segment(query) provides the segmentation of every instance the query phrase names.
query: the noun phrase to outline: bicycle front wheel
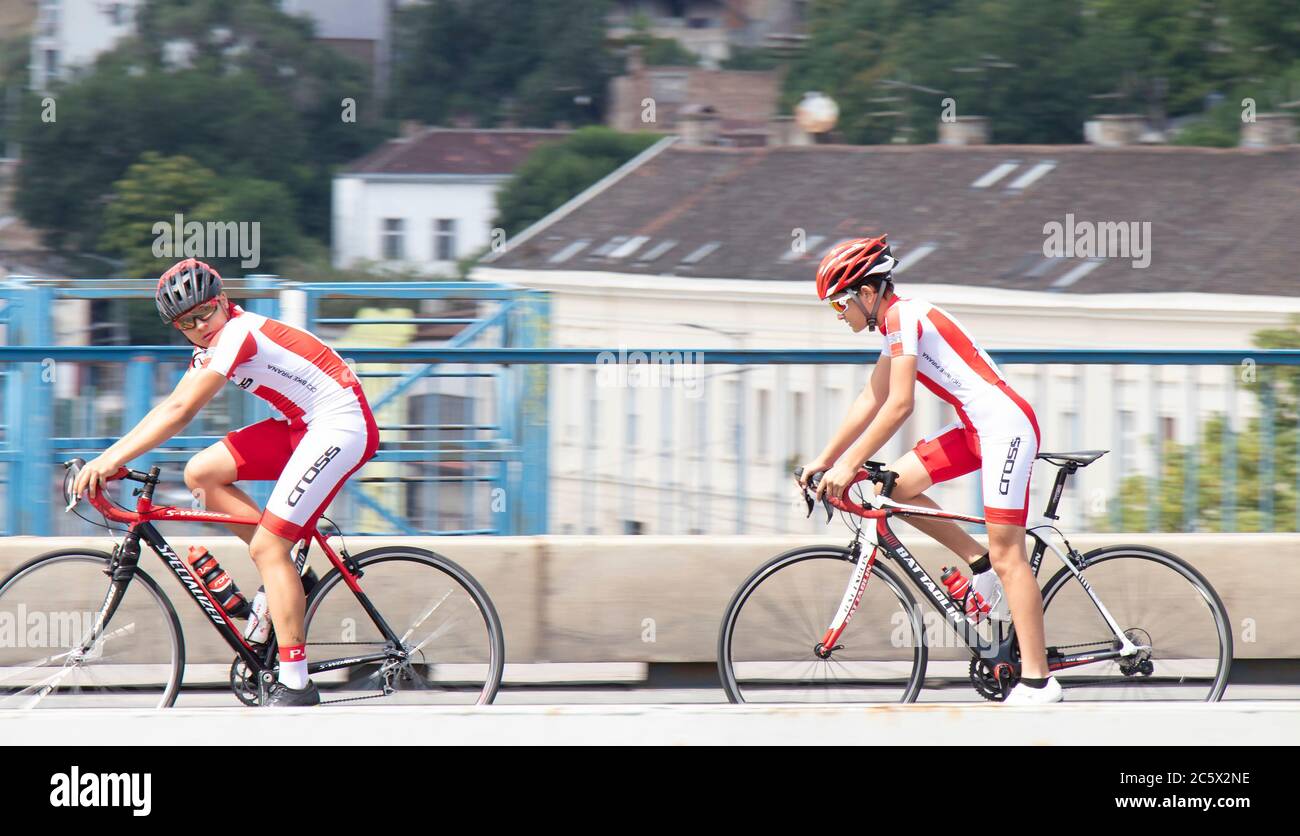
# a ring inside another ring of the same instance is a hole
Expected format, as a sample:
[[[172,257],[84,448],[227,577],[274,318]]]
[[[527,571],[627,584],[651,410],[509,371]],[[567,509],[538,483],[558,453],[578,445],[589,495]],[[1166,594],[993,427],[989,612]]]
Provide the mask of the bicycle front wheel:
[[[1157,549],[1140,546],[1112,546],[1084,554],[1083,577],[1123,634],[1135,645],[1151,648],[1128,657],[1076,664],[1053,671],[1068,701],[1176,700],[1218,701],[1226,689],[1233,652],[1231,624],[1223,603],[1203,576],[1179,557]],[[1049,652],[1049,667],[1055,668],[1054,659],[1086,656],[1091,650],[1108,652],[1120,649],[1121,643],[1088,593],[1066,566],[1049,580],[1043,591],[1045,637]]]
[[[321,689],[324,701],[373,699],[382,704],[489,704],[494,699],[502,678],[505,657],[503,628],[487,593],[465,569],[438,554],[409,547],[379,547],[354,558],[362,573],[360,586],[376,616],[371,614],[335,568],[320,580],[307,603],[305,626],[310,664],[383,653],[384,659],[311,674]],[[388,626],[396,642],[385,635],[375,616]]]
[[[111,582],[105,573],[111,556],[100,551],[66,550],[37,557],[15,570],[0,583],[0,709],[63,708],[160,708],[172,705],[177,695],[184,663],[184,648],[180,622],[172,606],[154,580],[138,568],[107,623],[101,623]]]
[[[817,546],[798,549],[777,556],[754,572],[737,590],[725,613],[719,636],[718,655],[720,675],[728,697],[732,703],[768,703],[909,702],[916,699],[925,673],[927,651],[921,613],[912,595],[880,560],[876,562],[857,609],[834,647],[827,655],[820,643],[838,611],[857,563],[846,548]]]

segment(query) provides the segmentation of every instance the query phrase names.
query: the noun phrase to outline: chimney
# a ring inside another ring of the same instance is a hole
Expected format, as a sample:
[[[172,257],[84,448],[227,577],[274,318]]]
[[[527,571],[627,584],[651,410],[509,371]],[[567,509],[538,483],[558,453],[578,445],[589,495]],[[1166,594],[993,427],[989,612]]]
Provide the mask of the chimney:
[[[813,136],[801,128],[793,115],[778,115],[771,118],[768,124],[768,147],[814,145]]]
[[[982,116],[957,116],[954,121],[940,120],[938,128],[938,142],[942,145],[964,146],[975,145],[984,145],[989,143],[990,130],[988,117]]]
[[[1242,125],[1239,146],[1245,148],[1267,148],[1295,144],[1297,140],[1296,126],[1291,115],[1284,113],[1257,113],[1253,122],[1247,122]]]
[[[1146,130],[1146,118],[1139,114],[1103,114],[1085,122],[1084,131],[1085,142],[1102,147],[1117,147],[1137,144],[1142,138]]]
[[[409,140],[419,135],[425,131],[425,126],[418,120],[402,120],[400,123],[400,139],[405,140]]]
[[[709,105],[686,105],[678,114],[679,129],[683,145],[695,147],[717,145],[720,131],[720,119],[715,109]]]

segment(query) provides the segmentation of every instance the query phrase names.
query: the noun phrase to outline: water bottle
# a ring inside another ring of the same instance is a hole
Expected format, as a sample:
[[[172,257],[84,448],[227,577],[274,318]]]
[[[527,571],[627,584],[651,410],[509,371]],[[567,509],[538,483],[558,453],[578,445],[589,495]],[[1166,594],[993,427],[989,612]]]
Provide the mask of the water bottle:
[[[970,590],[970,581],[955,567],[944,567],[941,577],[941,581],[947,588],[949,596],[958,603],[964,602],[966,614],[977,622],[988,614],[990,607],[980,594]]]
[[[264,586],[260,586],[253,600],[247,624],[243,637],[251,644],[264,644],[270,635],[271,623],[268,613],[268,604]]]
[[[233,580],[220,566],[214,557],[203,547],[190,546],[187,560],[195,573],[221,607],[232,617],[244,617],[249,611],[248,602],[240,593]]]
[[[269,636],[272,624],[268,614],[268,605],[264,586],[260,586],[253,600],[244,637],[251,644],[264,644]],[[305,593],[310,593],[318,581],[317,574],[308,566],[301,578]]]

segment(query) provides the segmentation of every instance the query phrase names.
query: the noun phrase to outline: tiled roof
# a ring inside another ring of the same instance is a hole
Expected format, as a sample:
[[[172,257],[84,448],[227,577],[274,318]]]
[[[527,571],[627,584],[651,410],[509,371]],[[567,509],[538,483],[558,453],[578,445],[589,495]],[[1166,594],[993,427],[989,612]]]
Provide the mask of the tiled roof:
[[[752,149],[686,148],[678,143],[655,156],[491,262],[499,268],[584,270],[766,280],[810,280],[821,255],[842,238],[887,232],[903,265],[900,281],[1084,293],[1160,291],[1220,292],[1300,296],[1300,146],[1255,151],[1172,147],[1014,146],[817,146]],[[1149,265],[1139,270],[1131,258],[1044,258],[1045,224],[1064,224],[1068,213],[1077,222],[1150,222]],[[808,248],[802,255],[790,247],[800,233]]]
[[[418,174],[510,175],[536,147],[547,141],[556,141],[568,135],[569,131],[512,129],[494,130],[430,128],[412,137],[391,140],[348,166],[343,174],[383,174],[387,175]]]

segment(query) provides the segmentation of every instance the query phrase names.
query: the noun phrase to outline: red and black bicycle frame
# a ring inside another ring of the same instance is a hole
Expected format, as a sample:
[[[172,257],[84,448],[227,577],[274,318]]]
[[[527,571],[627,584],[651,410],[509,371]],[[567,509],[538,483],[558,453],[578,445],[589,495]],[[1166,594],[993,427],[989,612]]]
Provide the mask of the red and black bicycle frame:
[[[228,514],[152,504],[152,495],[158,483],[160,468],[154,467],[147,473],[121,468],[109,481],[124,479],[143,483],[144,487],[135,490],[138,497],[135,510],[131,511],[113,505],[102,490],[87,499],[105,518],[129,526],[122,542],[114,551],[107,572],[112,579],[97,626],[91,633],[92,643],[111,618],[122,598],[138,564],[142,540],[158,555],[226,642],[254,675],[260,677],[275,667],[277,645],[273,634],[265,645],[251,645],[244,638],[241,630],[215,599],[187,562],[179,557],[155,526],[154,522],[177,521],[258,526],[259,519],[236,517]],[[400,640],[374,607],[359,585],[362,572],[346,551],[336,552],[314,525],[302,534],[302,540],[294,559],[301,575],[310,544],[315,542],[354,594],[392,649],[400,648]],[[383,650],[347,658],[308,662],[308,675],[359,664],[384,662],[391,654]],[[66,464],[71,469],[78,459]],[[65,495],[70,491],[65,480]],[[68,496],[70,504],[76,498]]]

